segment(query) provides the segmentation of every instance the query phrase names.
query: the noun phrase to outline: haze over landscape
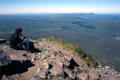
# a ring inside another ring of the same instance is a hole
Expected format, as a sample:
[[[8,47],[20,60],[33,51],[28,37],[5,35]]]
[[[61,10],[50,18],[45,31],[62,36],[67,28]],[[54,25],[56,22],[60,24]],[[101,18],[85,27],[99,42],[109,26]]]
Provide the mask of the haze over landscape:
[[[119,2],[120,4],[120,0],[0,0],[0,14],[10,14],[27,13],[120,13],[119,6],[120,8]]]
[[[9,37],[13,32],[13,31],[16,27],[20,27],[23,28],[24,35],[29,38],[34,39],[38,39],[42,37],[47,37],[54,36],[54,37],[62,39],[67,42],[77,44],[82,48],[88,53],[92,54],[93,57],[104,65],[108,65],[114,68],[119,71],[120,71],[120,63],[119,65],[120,59],[120,8],[120,0],[0,0],[0,38],[3,38],[8,39]]]

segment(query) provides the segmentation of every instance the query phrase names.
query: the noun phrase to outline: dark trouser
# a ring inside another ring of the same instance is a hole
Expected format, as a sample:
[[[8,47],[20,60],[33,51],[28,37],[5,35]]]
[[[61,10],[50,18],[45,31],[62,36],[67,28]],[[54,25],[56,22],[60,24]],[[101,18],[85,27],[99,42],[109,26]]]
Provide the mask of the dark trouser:
[[[17,45],[17,48],[22,48],[23,45],[26,45],[26,49],[28,52],[32,52],[34,47],[33,43],[28,40],[29,39],[24,39],[21,43]],[[31,48],[32,48],[32,49],[31,50]]]

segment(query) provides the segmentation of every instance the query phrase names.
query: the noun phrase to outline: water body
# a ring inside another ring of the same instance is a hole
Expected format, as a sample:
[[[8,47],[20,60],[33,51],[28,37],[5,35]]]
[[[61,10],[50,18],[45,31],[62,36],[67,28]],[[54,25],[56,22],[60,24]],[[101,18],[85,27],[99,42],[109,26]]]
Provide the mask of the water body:
[[[104,65],[108,65],[114,68],[119,71],[120,71],[120,14],[86,14],[82,13],[80,14],[28,14],[10,15],[0,15],[0,38],[3,38],[8,39],[10,35],[15,31],[13,31],[16,27],[20,27],[24,29],[23,33],[26,37],[34,39],[38,39],[40,38],[54,36],[54,37],[62,39],[67,42],[70,43],[78,44],[82,48],[88,53],[92,54],[93,58],[97,60],[103,64]]]

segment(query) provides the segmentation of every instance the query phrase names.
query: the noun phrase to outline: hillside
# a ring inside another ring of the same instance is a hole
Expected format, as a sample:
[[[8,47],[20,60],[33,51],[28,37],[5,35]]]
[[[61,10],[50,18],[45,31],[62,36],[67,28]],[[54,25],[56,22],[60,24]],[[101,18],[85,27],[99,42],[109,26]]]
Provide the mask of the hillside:
[[[0,40],[0,79],[5,80],[39,80],[43,79],[54,80],[76,80],[74,79],[81,80],[119,80],[120,78],[120,73],[117,72],[113,69],[108,66],[103,67],[97,62],[92,59],[91,56],[85,53],[84,52],[79,46],[71,44],[68,44],[64,42],[61,40],[57,40],[53,38],[47,38],[49,39],[43,38],[42,39],[36,40],[30,40],[34,42],[35,47],[41,50],[41,52],[37,53],[29,53],[24,50],[15,50],[10,48],[9,46],[9,42],[3,39]]]

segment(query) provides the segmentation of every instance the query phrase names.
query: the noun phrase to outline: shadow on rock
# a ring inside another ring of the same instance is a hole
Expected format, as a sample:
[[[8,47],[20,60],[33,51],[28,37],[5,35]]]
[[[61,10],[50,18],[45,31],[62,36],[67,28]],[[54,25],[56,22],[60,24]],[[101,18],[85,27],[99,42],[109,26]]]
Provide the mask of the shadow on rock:
[[[4,75],[11,75],[23,73],[29,70],[28,69],[28,68],[34,66],[34,64],[30,63],[32,62],[28,60],[22,61],[13,60],[12,63],[7,65],[3,66],[0,67],[0,77],[2,77]]]
[[[68,68],[70,68],[71,71],[72,69],[73,71],[74,67],[78,67],[79,65],[73,60],[75,59],[71,59],[70,62],[70,64]]]

